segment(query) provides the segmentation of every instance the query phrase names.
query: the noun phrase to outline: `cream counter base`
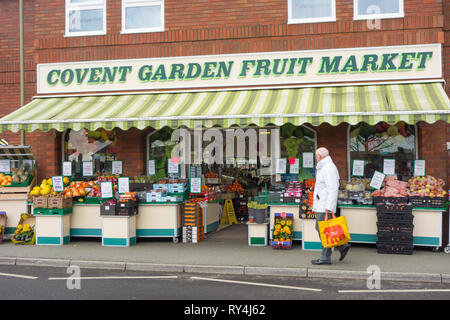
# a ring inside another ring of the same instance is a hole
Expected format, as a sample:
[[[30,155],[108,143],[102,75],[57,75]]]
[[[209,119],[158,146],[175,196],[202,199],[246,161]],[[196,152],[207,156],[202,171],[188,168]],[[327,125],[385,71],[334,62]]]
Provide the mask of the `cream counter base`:
[[[36,245],[61,245],[66,244],[70,242],[70,234],[71,218],[72,214],[67,214],[65,215],[35,215],[36,221],[35,229],[36,235]]]
[[[251,246],[267,246],[268,244],[268,224],[270,223],[247,223],[248,225],[248,244]]]
[[[128,247],[131,245],[136,244],[136,216],[102,216],[102,246],[124,247]]]
[[[136,220],[136,237],[171,237],[175,243],[177,243],[181,234],[181,204],[150,204],[139,204],[138,213]]]
[[[73,211],[71,219],[71,224],[70,235],[78,237],[102,237],[102,220],[100,214],[100,204],[73,204]]]
[[[443,213],[441,209],[421,208],[413,208],[413,214],[414,218],[413,222],[414,226],[413,235],[413,244],[416,246],[428,246],[438,248],[442,245],[442,217]],[[341,215],[346,217],[352,243],[377,243],[377,212],[375,207],[352,207],[340,206]]]

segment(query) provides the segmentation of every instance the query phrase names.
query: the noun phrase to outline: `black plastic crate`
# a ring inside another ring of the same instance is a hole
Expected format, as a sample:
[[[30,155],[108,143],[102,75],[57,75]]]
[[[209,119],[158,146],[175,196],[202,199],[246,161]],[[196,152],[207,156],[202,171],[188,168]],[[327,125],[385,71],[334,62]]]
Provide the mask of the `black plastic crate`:
[[[415,226],[411,223],[397,222],[390,222],[392,223],[386,222],[377,222],[377,228],[378,232],[393,233],[413,233],[414,227]]]
[[[446,197],[427,197],[411,196],[409,199],[413,207],[417,207],[436,208],[445,208],[445,204],[447,200]]]
[[[377,242],[376,247],[377,245],[377,252],[381,254],[399,254],[412,255],[414,247],[412,243],[407,242],[403,243],[395,242]]]
[[[395,203],[386,203],[382,204],[378,204],[376,205],[377,211],[377,213],[383,213],[412,214],[413,207],[411,204]]]
[[[389,242],[393,244],[400,243],[408,243],[412,245],[413,241],[413,234],[408,232],[377,232],[377,243],[384,243]]]
[[[385,213],[377,213],[377,222],[382,223],[413,223],[414,217],[412,214],[405,214]]]
[[[389,203],[393,204],[400,203],[408,203],[409,199],[408,197],[390,197],[374,196],[373,198],[374,204],[382,204]]]

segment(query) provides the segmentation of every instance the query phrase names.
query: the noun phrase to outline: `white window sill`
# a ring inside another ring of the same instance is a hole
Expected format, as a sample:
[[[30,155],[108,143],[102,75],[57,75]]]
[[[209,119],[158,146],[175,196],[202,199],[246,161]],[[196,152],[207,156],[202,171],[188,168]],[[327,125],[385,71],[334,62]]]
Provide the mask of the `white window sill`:
[[[331,17],[329,18],[323,18],[305,19],[289,19],[287,23],[288,24],[300,24],[315,23],[334,22],[336,22],[336,17]]]
[[[389,19],[397,19],[404,18],[404,14],[388,14],[384,15],[368,15],[358,16],[354,16],[354,20],[364,20]]]
[[[106,35],[106,32],[102,31],[103,32],[87,33],[73,33],[65,34],[64,37],[80,37],[91,36]]]
[[[126,30],[121,30],[120,34],[130,34],[145,33],[149,33],[164,32],[164,28],[155,28],[151,29],[144,29]]]

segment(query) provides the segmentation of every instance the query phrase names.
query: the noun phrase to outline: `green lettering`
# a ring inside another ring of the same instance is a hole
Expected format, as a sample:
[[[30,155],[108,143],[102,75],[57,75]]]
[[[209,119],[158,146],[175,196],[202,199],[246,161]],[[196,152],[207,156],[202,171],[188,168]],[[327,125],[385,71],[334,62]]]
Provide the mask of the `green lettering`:
[[[433,55],[433,52],[419,52],[416,57],[419,61],[419,66],[418,64],[417,70],[423,70],[426,68],[426,64],[427,60],[431,59]]]
[[[241,74],[240,72],[239,77],[246,77],[247,75],[247,70],[248,72],[250,68],[249,65],[251,65],[255,66],[256,62],[255,60],[244,60],[242,63]]]
[[[61,71],[59,70],[51,70],[48,74],[47,79],[47,83],[50,85],[56,85],[58,82]],[[52,78],[55,76],[56,76],[56,79]]]
[[[222,77],[222,73],[225,78],[228,78],[230,75],[232,66],[234,62],[235,61],[229,61],[227,66],[225,62],[221,61],[220,63],[219,61],[219,67],[216,76],[216,78],[220,78]]]
[[[214,76],[214,71],[217,64],[216,62],[206,62],[204,65],[204,69],[203,73],[201,77],[203,79],[212,79]]]
[[[273,66],[272,70],[273,74],[277,75],[282,75],[285,71],[286,66],[288,61],[287,57],[286,59],[277,59],[273,60]],[[282,62],[283,60],[282,69],[278,71],[281,60]]]
[[[118,70],[120,74],[119,82],[126,82],[126,77],[128,72],[131,72],[132,68],[132,66],[120,66]]]
[[[303,75],[306,74],[306,69],[309,64],[312,64],[313,60],[313,58],[311,57],[308,57],[304,58],[299,58],[298,61],[299,66],[300,64],[300,69],[298,73],[299,75]]]
[[[373,71],[371,72],[378,70],[377,59],[378,61],[378,56],[376,55],[364,55],[363,58],[363,62],[362,66],[360,70],[362,72],[367,72],[370,65],[370,71]]]
[[[297,58],[290,58],[289,61],[289,66],[288,70],[286,74],[288,75],[292,75],[294,74],[294,70],[297,60]]]
[[[109,83],[113,83],[114,81],[114,80],[118,67],[116,66],[112,68],[114,70],[112,71],[111,72],[111,68],[107,67],[104,68],[104,72],[103,77],[101,81],[102,83],[106,83],[107,80]]]
[[[339,72],[339,65],[342,58],[342,56],[335,56],[332,61],[330,61],[330,57],[322,57],[322,60],[320,69],[318,73],[320,74],[329,73],[335,73]]]
[[[88,82],[88,84],[98,84],[100,81],[100,76],[103,69],[104,68],[98,67],[96,68],[91,68],[90,71],[90,76]]]
[[[171,67],[171,71],[170,75],[168,79],[170,80],[174,80],[177,78],[181,80],[184,78],[184,64],[172,64]]]
[[[167,79],[165,68],[163,64],[159,65],[154,74],[152,78],[151,77],[151,81],[166,81]]]
[[[351,72],[349,73],[359,72],[357,65],[356,57],[353,55],[349,56],[349,57],[341,70],[341,73],[346,73]]]
[[[254,72],[254,76],[261,76],[261,71],[266,76],[270,75],[270,60],[266,59],[260,59],[262,60],[257,60],[257,64],[255,74]]]
[[[196,78],[200,76],[201,72],[201,66],[197,63],[189,63],[188,66],[185,78],[185,80],[191,80]]]
[[[76,80],[78,85],[80,85],[84,80],[89,72],[89,68],[80,69],[78,68],[76,69],[75,70]]]
[[[139,70],[138,74],[138,78],[140,81],[147,82],[149,81],[152,74],[152,66],[150,65],[143,65]]]
[[[403,71],[412,69],[413,65],[410,60],[410,59],[414,59],[416,57],[416,53],[403,53],[401,56],[401,62],[399,67],[398,70]]]
[[[383,54],[382,57],[382,61],[380,66],[379,71],[393,71],[397,70],[397,68],[395,64],[393,63],[393,59],[395,59],[398,55],[398,53],[389,53],[387,54]]]
[[[60,77],[61,83],[65,84],[63,85],[68,85],[73,81],[74,75],[73,71],[71,69],[67,69],[62,72]]]

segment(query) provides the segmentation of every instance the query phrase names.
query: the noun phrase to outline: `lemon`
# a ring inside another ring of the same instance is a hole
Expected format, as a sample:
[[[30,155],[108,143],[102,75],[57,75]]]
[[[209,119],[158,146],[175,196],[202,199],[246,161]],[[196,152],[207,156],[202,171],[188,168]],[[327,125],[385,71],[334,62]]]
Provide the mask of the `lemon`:
[[[41,185],[42,186],[43,185],[47,185],[47,179],[43,179]]]
[[[47,181],[47,183],[48,185],[52,186],[52,180],[50,177]]]
[[[63,180],[64,185],[65,185],[69,184],[70,181],[68,177],[64,177]]]

